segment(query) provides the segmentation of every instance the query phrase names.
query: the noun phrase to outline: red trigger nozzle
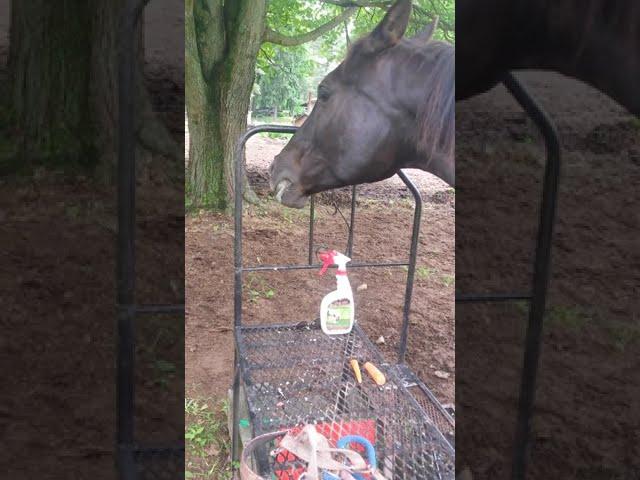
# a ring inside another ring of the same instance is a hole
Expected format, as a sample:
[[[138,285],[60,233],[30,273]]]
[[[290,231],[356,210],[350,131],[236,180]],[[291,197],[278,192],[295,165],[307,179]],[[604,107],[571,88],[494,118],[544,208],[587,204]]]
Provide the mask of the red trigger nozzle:
[[[323,252],[319,253],[319,257],[322,262],[322,267],[319,272],[319,275],[323,275],[332,264],[333,266],[334,260],[334,255],[332,251],[325,251],[327,252]]]

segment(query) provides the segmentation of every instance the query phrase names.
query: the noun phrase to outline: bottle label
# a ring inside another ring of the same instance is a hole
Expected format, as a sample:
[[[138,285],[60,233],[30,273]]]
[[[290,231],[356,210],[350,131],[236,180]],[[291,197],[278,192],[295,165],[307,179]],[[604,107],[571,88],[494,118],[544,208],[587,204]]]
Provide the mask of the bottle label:
[[[333,301],[329,304],[327,310],[327,315],[326,326],[327,330],[344,330],[349,328],[351,320],[352,305],[348,298],[344,298]]]

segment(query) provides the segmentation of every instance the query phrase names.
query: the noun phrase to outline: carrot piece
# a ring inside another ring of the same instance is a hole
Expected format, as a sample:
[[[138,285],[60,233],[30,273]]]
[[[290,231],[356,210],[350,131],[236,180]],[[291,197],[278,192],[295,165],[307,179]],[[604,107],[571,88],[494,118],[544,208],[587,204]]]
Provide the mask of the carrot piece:
[[[383,373],[374,365],[370,362],[366,362],[364,365],[364,369],[368,372],[377,385],[381,386],[386,383],[386,379]]]
[[[362,378],[361,373],[358,362],[356,359],[351,359],[350,363],[354,371],[355,376],[358,383],[362,383]]]

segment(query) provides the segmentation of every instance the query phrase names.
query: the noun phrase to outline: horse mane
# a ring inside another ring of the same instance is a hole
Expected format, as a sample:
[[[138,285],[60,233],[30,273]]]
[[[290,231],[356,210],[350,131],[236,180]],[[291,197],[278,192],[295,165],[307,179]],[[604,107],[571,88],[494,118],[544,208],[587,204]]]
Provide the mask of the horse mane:
[[[433,59],[428,65],[423,77],[426,88],[425,97],[418,107],[416,118],[418,127],[415,140],[419,153],[425,154],[428,160],[427,164],[434,155],[439,155],[450,159],[454,157],[455,143],[455,48],[448,43],[437,41],[430,41],[422,48],[427,50],[425,58]]]

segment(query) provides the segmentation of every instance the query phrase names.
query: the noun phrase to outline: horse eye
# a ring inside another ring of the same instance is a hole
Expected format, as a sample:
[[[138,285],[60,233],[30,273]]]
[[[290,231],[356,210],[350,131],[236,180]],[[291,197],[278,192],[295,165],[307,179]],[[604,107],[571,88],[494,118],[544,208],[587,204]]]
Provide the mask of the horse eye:
[[[328,100],[330,96],[330,93],[327,88],[322,86],[318,88],[318,100],[323,101],[324,101]]]

